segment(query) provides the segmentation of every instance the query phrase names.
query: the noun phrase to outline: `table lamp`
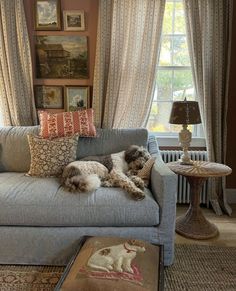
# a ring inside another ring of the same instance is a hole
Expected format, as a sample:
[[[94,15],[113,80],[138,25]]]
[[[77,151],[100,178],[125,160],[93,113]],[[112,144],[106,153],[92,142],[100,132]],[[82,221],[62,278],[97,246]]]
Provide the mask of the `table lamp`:
[[[183,164],[191,165],[194,163],[193,162],[190,158],[188,151],[192,137],[192,136],[191,132],[187,128],[189,124],[197,124],[201,123],[200,111],[199,110],[198,102],[194,101],[187,101],[185,97],[184,101],[177,101],[173,102],[169,123],[174,124],[182,124],[183,128],[179,133],[179,143],[183,149],[183,155],[181,156],[180,163]]]

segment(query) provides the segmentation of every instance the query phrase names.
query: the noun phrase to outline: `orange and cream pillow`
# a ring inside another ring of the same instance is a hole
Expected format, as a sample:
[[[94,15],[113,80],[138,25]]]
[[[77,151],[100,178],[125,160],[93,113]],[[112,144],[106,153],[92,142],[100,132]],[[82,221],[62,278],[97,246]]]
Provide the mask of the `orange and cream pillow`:
[[[73,136],[74,134],[78,134],[83,137],[96,137],[96,130],[94,124],[93,113],[93,109],[90,108],[85,110],[72,112],[50,113],[51,112],[41,111],[39,112],[40,130],[40,136],[47,139],[48,138],[50,139],[60,137],[69,136]]]
[[[148,186],[150,179],[151,171],[156,159],[157,158],[153,157],[151,158],[145,163],[143,168],[138,171],[137,176],[141,178],[143,180],[146,187]]]

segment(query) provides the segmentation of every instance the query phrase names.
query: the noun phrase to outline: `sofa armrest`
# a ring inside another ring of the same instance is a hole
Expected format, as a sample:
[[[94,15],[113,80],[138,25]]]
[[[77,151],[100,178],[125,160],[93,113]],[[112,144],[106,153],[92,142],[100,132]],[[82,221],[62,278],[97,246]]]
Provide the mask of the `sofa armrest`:
[[[156,159],[152,169],[151,176],[151,187],[153,195],[160,207],[161,213],[161,215],[160,220],[164,219],[163,216],[167,217],[169,212],[171,209],[171,213],[175,212],[176,207],[177,185],[177,175],[173,173],[163,161],[160,155],[156,155]]]
[[[177,191],[177,175],[173,173],[163,161],[161,155],[158,145],[156,137],[150,134],[148,141],[148,145],[147,147],[150,154],[154,157],[156,157],[156,159],[151,172],[151,190],[154,197],[159,205],[159,220],[160,222],[156,229],[155,236],[155,240],[159,243],[164,245],[164,261],[166,266],[172,264],[174,259],[174,250],[175,228],[176,209]]]
[[[170,211],[175,214],[176,210],[177,183],[177,175],[172,172],[162,159],[156,137],[154,135],[150,135],[148,139],[148,150],[152,157],[156,157],[156,159],[152,169],[151,176],[151,187],[153,195],[160,207],[161,214],[160,217],[161,220],[168,216],[168,212]]]
[[[174,252],[175,230],[176,207],[177,189],[177,175],[172,172],[166,165],[159,154],[156,155],[156,160],[152,169],[151,176],[151,189],[153,195],[160,207],[159,211],[160,215],[159,220],[160,222],[157,228],[156,237],[160,244],[164,244],[165,265],[172,265],[174,258]]]

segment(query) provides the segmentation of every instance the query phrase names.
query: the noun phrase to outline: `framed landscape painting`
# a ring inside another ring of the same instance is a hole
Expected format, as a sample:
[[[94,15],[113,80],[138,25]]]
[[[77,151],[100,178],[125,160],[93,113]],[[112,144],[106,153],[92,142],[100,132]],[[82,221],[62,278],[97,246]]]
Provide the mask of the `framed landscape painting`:
[[[89,108],[89,97],[90,93],[89,86],[66,86],[65,89],[65,110],[67,111],[71,111],[84,110],[88,108]]]
[[[42,35],[40,36],[36,36],[36,45],[35,49],[36,53],[36,78],[52,78],[75,79],[85,79],[89,77],[88,68],[88,55],[87,38],[86,36],[70,35],[62,35],[58,36],[48,35]]]
[[[74,10],[70,11],[66,10],[64,11],[63,11],[64,29],[66,31],[84,31],[85,29],[85,24],[84,11],[80,10]]]
[[[60,0],[35,0],[35,30],[60,30],[61,28],[60,7]]]
[[[43,109],[63,109],[64,107],[63,88],[63,86],[49,86],[37,85],[33,88],[35,88],[35,100],[36,108]]]

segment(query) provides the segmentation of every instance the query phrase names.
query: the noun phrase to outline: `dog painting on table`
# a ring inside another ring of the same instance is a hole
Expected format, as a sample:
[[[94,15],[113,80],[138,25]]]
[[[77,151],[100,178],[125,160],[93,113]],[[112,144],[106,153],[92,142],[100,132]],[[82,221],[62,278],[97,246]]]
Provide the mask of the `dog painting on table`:
[[[104,248],[97,250],[89,259],[87,265],[92,268],[97,270],[101,270],[107,272],[113,271],[118,272],[123,272],[134,273],[132,266],[132,260],[136,257],[137,253],[141,252],[145,252],[145,248],[143,244],[136,240],[129,240],[121,244]]]

